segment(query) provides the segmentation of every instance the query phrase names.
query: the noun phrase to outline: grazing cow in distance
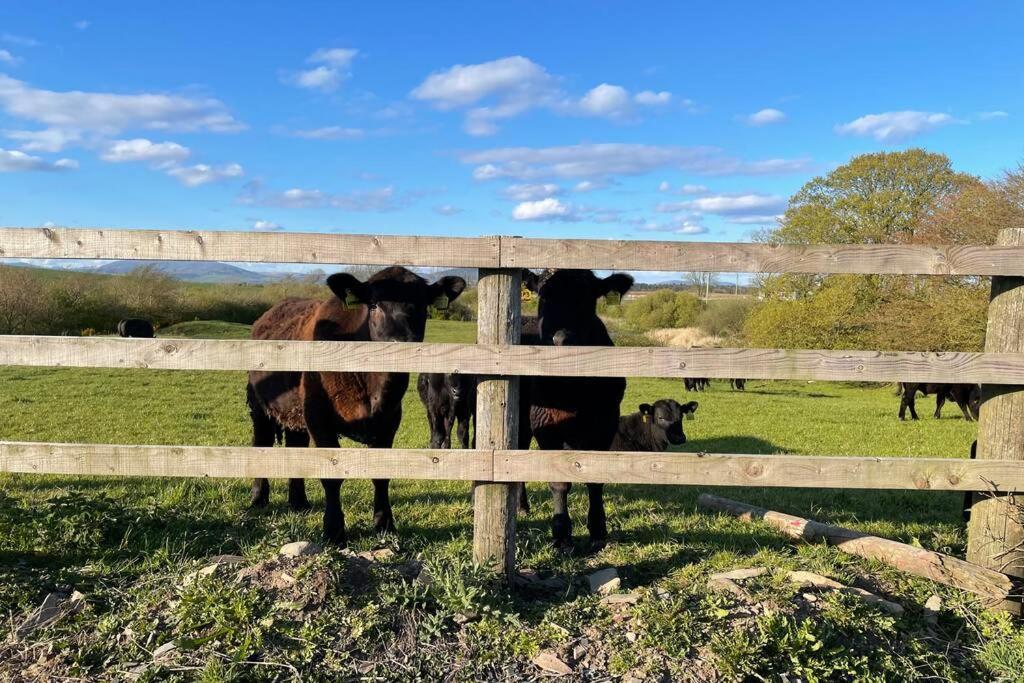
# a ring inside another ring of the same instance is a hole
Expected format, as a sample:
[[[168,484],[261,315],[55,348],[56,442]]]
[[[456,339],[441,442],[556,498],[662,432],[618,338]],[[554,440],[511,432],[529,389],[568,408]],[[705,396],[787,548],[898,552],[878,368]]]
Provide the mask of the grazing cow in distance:
[[[687,391],[703,391],[710,386],[710,379],[706,378],[684,378],[684,386]]]
[[[919,391],[925,396],[935,393],[936,399],[936,408],[934,414],[935,419],[941,418],[941,410],[947,399],[954,401],[960,408],[966,421],[977,420],[980,406],[980,386],[976,384],[920,383],[902,383],[903,388],[899,412],[899,419],[904,420],[908,407],[913,420],[917,420],[918,416],[915,409],[915,401],[916,395]]]
[[[117,332],[120,337],[127,338],[155,338],[154,328],[151,322],[145,319],[133,319],[122,319],[117,326]]]
[[[729,380],[732,389],[740,391],[745,391],[745,386],[746,380],[741,378],[734,378]]]
[[[250,371],[247,396],[253,427],[253,446],[273,446],[276,434],[283,432],[286,445],[303,446],[338,448],[340,435],[374,448],[391,448],[401,420],[403,397],[409,384],[409,373]],[[364,282],[349,273],[332,274],[326,282],[333,295],[326,300],[289,298],[273,307],[257,320],[252,329],[252,339],[318,341],[390,341],[419,342],[423,340],[429,307],[437,299],[455,300],[467,285],[462,277],[445,277],[432,284],[403,267],[394,266],[381,270]],[[346,542],[345,522],[340,500],[341,479],[322,479],[325,496],[324,531],[327,541],[344,546]],[[379,532],[395,531],[387,479],[374,479],[374,528]],[[294,509],[308,509],[303,479],[291,479],[288,500]],[[268,504],[270,483],[265,479],[254,480],[251,503],[256,507]]]
[[[664,451],[671,445],[681,445],[687,441],[682,424],[684,419],[692,417],[698,407],[696,400],[681,404],[671,399],[661,399],[652,404],[642,403],[639,407],[639,412],[619,418],[618,430],[612,444],[611,450],[620,451],[644,451],[659,452]]]
[[[534,377],[523,381],[523,404],[529,406],[528,422],[520,424],[520,447],[529,443],[531,431],[541,450],[608,450],[617,432],[620,406],[627,382],[621,377]],[[588,269],[545,270],[537,279],[538,299],[538,314],[536,319],[524,321],[523,344],[558,346],[612,346],[613,342],[596,311],[597,300],[613,293],[624,295],[633,284],[633,277],[619,272],[601,279]],[[553,543],[562,553],[573,552],[572,525],[567,505],[571,483],[550,483],[554,506],[552,523]],[[603,484],[588,484],[589,510],[587,522],[592,550],[602,547],[607,542],[607,525],[603,499]]]
[[[475,421],[476,409],[476,390],[477,380],[476,376],[454,373],[423,373],[418,376],[417,387],[419,396],[426,410],[431,433],[430,448],[451,448],[451,434],[453,426],[457,425],[457,435],[462,448],[469,448],[470,439],[469,434],[471,419]],[[474,448],[476,440],[474,433],[473,442]]]

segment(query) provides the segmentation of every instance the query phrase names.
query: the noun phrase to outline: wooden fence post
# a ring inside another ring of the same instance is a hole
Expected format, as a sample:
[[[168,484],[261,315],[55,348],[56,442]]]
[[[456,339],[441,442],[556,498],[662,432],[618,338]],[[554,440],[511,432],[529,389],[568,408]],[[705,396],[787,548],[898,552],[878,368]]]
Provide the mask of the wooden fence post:
[[[475,562],[502,571],[507,579],[511,579],[515,569],[515,538],[517,503],[517,489],[513,484],[476,481],[474,485],[474,531],[473,550]],[[521,271],[517,269],[480,269],[478,289],[478,343],[511,345],[519,343],[521,330]],[[517,447],[519,411],[519,377],[482,376],[478,386],[477,413],[475,426],[477,449],[508,449]]]
[[[976,495],[969,524],[967,558],[970,562],[998,570],[1015,577],[1024,577],[1024,496],[1001,493],[997,495]],[[979,423],[977,459],[1024,460],[1024,385],[982,385],[982,405]],[[1024,353],[1024,277],[993,276],[985,342],[985,352]],[[1024,228],[1001,230],[996,243],[1000,246],[1024,246]],[[1003,603],[1003,607],[1020,615],[1022,607],[1019,598],[1014,603]]]

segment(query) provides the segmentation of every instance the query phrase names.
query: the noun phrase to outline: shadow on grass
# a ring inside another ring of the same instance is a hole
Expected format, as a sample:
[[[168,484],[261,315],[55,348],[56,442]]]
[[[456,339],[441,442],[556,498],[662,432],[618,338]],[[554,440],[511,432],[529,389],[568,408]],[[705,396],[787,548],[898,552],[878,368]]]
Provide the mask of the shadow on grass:
[[[697,453],[728,453],[751,454],[771,454],[781,452],[782,448],[776,444],[754,436],[736,435],[724,436],[726,437],[688,439],[678,452]]]

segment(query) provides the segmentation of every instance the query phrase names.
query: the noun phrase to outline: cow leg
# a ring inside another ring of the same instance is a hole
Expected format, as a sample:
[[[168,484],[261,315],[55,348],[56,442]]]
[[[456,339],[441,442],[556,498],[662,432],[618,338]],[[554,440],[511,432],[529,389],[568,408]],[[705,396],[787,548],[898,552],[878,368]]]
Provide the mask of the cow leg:
[[[289,481],[289,492],[288,499],[290,508],[294,511],[302,512],[310,510],[312,507],[307,498],[304,479],[300,478],[291,478]],[[304,448],[309,446],[309,436],[308,432],[295,431],[285,431],[285,443],[286,447]]]
[[[470,416],[467,414],[457,415],[457,436],[462,449],[469,449],[469,426]]]
[[[325,500],[323,526],[325,541],[344,548],[347,544],[344,513],[341,505],[340,492],[344,479],[321,479],[321,483],[324,490]],[[319,448],[339,448],[340,444],[337,434],[331,429],[315,429],[312,424],[310,407],[307,403],[306,412],[307,420],[310,430],[310,437],[313,445]]]
[[[935,419],[941,419],[941,410],[946,400],[946,393],[941,391],[936,394],[936,406],[934,416]]]
[[[517,483],[518,491],[518,511],[524,514],[529,514],[530,510],[530,506],[526,486],[523,482]]]
[[[443,418],[443,436],[440,448],[451,449],[451,434],[455,421],[455,417],[453,412],[449,411]]]
[[[590,552],[595,552],[603,548],[607,543],[608,536],[605,510],[603,498],[603,484],[595,484],[587,483],[589,500],[588,523],[588,529],[590,536]]]
[[[247,385],[247,400],[253,429],[252,446],[257,447],[273,447],[276,434],[275,426],[269,417],[255,399],[252,386]],[[254,508],[265,507],[269,502],[270,486],[268,478],[255,478],[252,485],[250,506]]]
[[[374,489],[374,529],[379,534],[387,533],[394,534],[398,532],[394,520],[389,495],[389,479],[373,479]],[[397,413],[393,426],[372,443],[370,447],[388,449],[392,448],[394,437],[401,420],[401,412]]]
[[[962,401],[958,401],[957,404],[961,410],[963,414],[965,420],[969,422],[973,421],[973,417],[970,413],[968,409],[968,404],[966,400]]]
[[[913,392],[905,390],[901,399],[899,415],[899,420],[904,420],[906,411],[909,408],[912,420],[918,420],[918,416],[915,407],[915,396],[916,390]]]
[[[572,486],[570,482],[549,483],[553,498],[552,541],[556,549],[564,554],[572,554],[574,547],[572,539],[572,521],[568,511],[567,498]]]

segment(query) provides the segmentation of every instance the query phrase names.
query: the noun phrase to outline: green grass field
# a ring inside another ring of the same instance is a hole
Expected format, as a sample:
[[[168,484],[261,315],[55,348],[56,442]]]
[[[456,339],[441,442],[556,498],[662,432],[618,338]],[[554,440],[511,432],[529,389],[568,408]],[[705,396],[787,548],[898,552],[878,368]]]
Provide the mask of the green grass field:
[[[560,557],[547,547],[550,500],[544,485],[530,485],[532,513],[519,521],[518,564],[568,581],[562,591],[510,592],[470,565],[472,514],[467,483],[400,481],[391,486],[399,537],[382,539],[372,534],[370,483],[349,481],[342,491],[352,546],[359,551],[386,545],[397,552],[392,559],[361,568],[333,550],[299,567],[299,584],[321,586],[315,600],[269,584],[235,583],[232,571],[183,584],[183,578],[218,553],[240,554],[254,565],[272,558],[282,543],[320,538],[320,484],[308,482],[314,512],[300,515],[286,509],[283,482],[275,482],[271,507],[258,513],[247,510],[249,482],[0,475],[0,611],[16,624],[56,586],[69,585],[87,595],[88,610],[34,633],[24,644],[0,646],[0,681],[34,665],[32,677],[122,678],[127,671],[146,680],[482,680],[540,676],[529,660],[543,649],[573,663],[581,681],[631,675],[643,680],[741,680],[790,674],[790,680],[1024,680],[1024,633],[1006,619],[983,613],[968,596],[823,547],[791,545],[768,529],[695,513],[696,488],[609,486],[606,494],[612,543],[596,556]],[[244,400],[245,373],[15,368],[0,368],[0,440],[247,446],[250,436]],[[745,393],[732,392],[724,381],[693,397],[701,403],[695,421],[685,423],[689,441],[680,451],[965,457],[976,430],[949,405],[942,420],[932,420],[926,399],[920,422],[898,422],[892,386],[751,381]],[[965,540],[958,493],[769,489],[720,489],[724,495],[962,556]],[[907,614],[896,619],[839,593],[808,603],[777,572],[804,568],[881,593],[904,605]],[[604,566],[619,566],[626,588],[641,592],[640,602],[615,612],[585,590],[579,578]],[[767,566],[777,573],[752,585],[750,603],[706,590],[707,574],[742,566]],[[680,380],[630,379],[623,410],[632,412],[640,402],[686,396]],[[426,417],[414,392],[409,392],[396,447],[426,447]],[[246,326],[196,321],[161,330],[162,336],[246,337]],[[471,323],[430,322],[427,341],[474,341]],[[935,626],[923,621],[921,605],[934,592],[944,597],[945,608]],[[422,562],[434,578],[428,587],[407,581],[400,570]],[[575,490],[571,506],[578,532],[585,532],[586,495]],[[153,663],[152,650],[173,640],[175,656]],[[577,647],[587,650],[587,660],[573,660]]]

